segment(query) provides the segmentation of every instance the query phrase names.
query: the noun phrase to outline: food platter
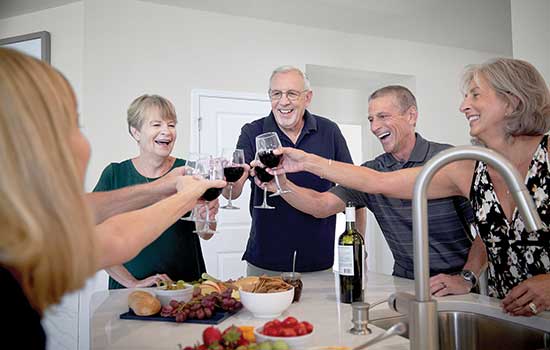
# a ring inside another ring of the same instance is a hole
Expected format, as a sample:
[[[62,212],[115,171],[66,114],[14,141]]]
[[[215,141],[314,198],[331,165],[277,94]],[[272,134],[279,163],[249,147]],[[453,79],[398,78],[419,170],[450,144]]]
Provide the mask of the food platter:
[[[207,324],[218,324],[222,322],[236,313],[236,312],[221,311],[217,311],[213,313],[211,318],[199,320],[200,319],[187,319],[181,323]],[[119,319],[131,320],[154,321],[172,322],[176,322],[176,317],[164,317],[159,314],[150,316],[139,316],[134,313],[130,308],[129,311],[119,315]]]

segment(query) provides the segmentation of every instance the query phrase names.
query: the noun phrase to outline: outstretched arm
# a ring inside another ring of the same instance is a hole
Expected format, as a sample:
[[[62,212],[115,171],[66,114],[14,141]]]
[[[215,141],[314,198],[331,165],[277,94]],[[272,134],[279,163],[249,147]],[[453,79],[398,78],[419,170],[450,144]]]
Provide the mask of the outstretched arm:
[[[277,173],[306,171],[310,172],[344,186],[372,194],[382,194],[390,197],[406,199],[411,199],[416,178],[421,171],[420,167],[390,172],[379,172],[369,168],[330,160],[293,148],[284,147],[274,151],[284,156]],[[472,161],[461,161],[452,163],[439,170],[430,183],[428,198],[441,198],[456,195],[468,197],[474,164]],[[267,170],[272,173],[271,169]]]
[[[94,215],[96,223],[100,223],[112,216],[120,214],[129,211],[143,208],[159,201],[160,200],[176,193],[176,184],[179,177],[185,175],[185,167],[178,167],[171,171],[162,178],[150,183],[126,187],[116,190],[101,192],[92,192],[85,195],[86,200]]]
[[[158,274],[150,276],[141,280],[137,280],[123,265],[117,265],[105,269],[109,276],[125,287],[128,288],[136,288],[149,287],[154,285],[158,282],[162,281],[171,280],[169,276],[165,274]]]
[[[154,204],[145,208],[113,216],[96,226],[99,257],[99,268],[103,268],[118,265],[133,258],[141,249],[153,241],[171,225],[188,211],[194,207],[199,197],[210,187],[222,188],[226,185],[226,181],[212,181],[186,176],[177,178],[177,193]]]

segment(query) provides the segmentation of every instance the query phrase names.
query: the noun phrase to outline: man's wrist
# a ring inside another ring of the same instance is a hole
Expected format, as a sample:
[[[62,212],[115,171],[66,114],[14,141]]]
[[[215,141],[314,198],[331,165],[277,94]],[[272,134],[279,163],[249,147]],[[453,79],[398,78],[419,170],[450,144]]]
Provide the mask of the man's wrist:
[[[471,285],[471,289],[475,288],[477,286],[479,279],[477,275],[472,271],[471,270],[463,269],[459,274],[465,281],[470,283]]]

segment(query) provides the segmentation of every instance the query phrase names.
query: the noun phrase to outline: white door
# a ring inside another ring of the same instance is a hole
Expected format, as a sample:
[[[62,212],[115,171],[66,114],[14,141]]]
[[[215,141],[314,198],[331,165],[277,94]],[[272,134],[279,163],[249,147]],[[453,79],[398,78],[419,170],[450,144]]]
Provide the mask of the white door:
[[[239,136],[241,127],[246,123],[268,115],[271,108],[267,95],[259,95],[238,93],[216,92],[199,90],[193,92],[193,108],[191,144],[190,150],[215,155],[219,155],[223,147],[235,147]],[[218,216],[217,234],[208,241],[200,240],[207,269],[210,274],[222,279],[235,278],[246,275],[246,263],[241,259],[245,249],[249,234],[251,222],[248,206],[250,193],[250,186],[247,181],[240,197],[232,202],[241,210],[226,210],[220,209]],[[362,129],[360,125],[351,125],[339,124],[355,162],[360,164],[362,160]],[[343,231],[345,224],[344,214],[338,216],[336,231],[337,236]],[[227,201],[223,198],[219,197],[222,205]]]
[[[268,115],[271,109],[270,103],[267,95],[237,94],[223,92],[201,91],[193,91],[192,138],[191,151],[197,151],[213,155],[220,155],[223,147],[235,147],[239,136],[241,128],[244,124]],[[240,197],[233,202],[240,210],[228,210],[220,209],[218,216],[217,234],[209,240],[201,240],[202,248],[207,270],[212,275],[224,280],[246,275],[246,263],[241,259],[246,247],[250,229],[251,221],[248,207],[250,192],[249,182],[246,182]],[[220,196],[221,206],[227,202],[224,197]]]

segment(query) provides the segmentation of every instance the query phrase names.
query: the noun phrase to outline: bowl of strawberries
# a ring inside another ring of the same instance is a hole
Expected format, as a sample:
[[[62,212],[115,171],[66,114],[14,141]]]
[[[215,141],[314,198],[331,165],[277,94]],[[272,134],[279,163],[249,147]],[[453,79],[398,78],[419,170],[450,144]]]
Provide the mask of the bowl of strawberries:
[[[284,340],[288,345],[290,349],[302,349],[307,347],[310,345],[314,332],[314,327],[309,321],[300,321],[294,317],[290,316],[282,320],[274,319],[265,323],[263,326],[255,328],[254,333],[257,342]]]

